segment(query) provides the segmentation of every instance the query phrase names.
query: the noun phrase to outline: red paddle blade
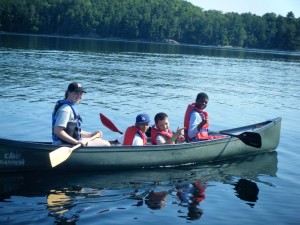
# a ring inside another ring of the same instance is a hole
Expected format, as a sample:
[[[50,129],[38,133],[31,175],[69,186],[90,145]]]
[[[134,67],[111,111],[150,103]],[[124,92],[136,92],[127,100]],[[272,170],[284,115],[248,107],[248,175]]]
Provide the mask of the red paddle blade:
[[[100,119],[104,126],[105,126],[112,131],[117,132],[119,132],[120,134],[124,134],[113,124],[114,123],[105,116],[101,113],[100,114]]]

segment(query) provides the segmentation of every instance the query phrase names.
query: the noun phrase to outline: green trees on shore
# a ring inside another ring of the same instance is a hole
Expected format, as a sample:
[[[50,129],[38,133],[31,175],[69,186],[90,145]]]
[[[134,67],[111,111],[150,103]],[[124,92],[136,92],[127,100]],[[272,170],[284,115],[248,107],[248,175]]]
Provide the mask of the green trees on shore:
[[[182,43],[190,44],[232,46],[239,47],[272,49],[291,50],[300,50],[300,18],[295,18],[293,12],[289,12],[286,17],[272,13],[267,13],[261,17],[250,13],[239,14],[235,13],[224,13],[213,10],[206,11],[183,0],[0,0],[0,32],[12,32],[57,35],[75,35],[104,38],[115,38],[135,40],[160,41],[167,39],[172,39]]]

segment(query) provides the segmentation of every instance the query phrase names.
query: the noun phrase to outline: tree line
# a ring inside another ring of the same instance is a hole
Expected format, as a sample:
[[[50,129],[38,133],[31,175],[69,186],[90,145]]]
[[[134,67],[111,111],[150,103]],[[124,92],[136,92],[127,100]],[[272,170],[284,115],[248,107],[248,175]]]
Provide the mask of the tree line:
[[[104,38],[116,38],[134,40],[159,41],[172,39],[180,43],[203,45],[227,46],[268,49],[293,50],[300,50],[300,18],[295,18],[294,13],[290,11],[285,17],[274,13],[267,13],[261,16],[249,13],[224,13],[220,11],[212,10],[206,11],[183,0],[0,0],[0,31],[7,32],[27,33],[57,35],[77,35]]]

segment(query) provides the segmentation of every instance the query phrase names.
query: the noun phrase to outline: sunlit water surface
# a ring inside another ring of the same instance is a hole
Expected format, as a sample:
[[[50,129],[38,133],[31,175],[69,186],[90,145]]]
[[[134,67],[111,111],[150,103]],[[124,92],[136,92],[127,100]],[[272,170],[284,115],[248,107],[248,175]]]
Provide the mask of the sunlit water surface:
[[[83,128],[90,131],[101,129],[106,139],[116,139],[119,135],[104,127],[99,120],[100,111],[109,118],[123,131],[134,122],[135,116],[141,112],[146,112],[153,118],[157,112],[166,112],[169,116],[172,128],[182,127],[184,114],[187,104],[193,102],[198,92],[205,91],[210,97],[208,108],[210,115],[211,129],[216,130],[236,127],[263,121],[280,116],[283,118],[280,143],[275,152],[216,164],[199,165],[177,168],[166,168],[151,170],[109,172],[105,173],[31,174],[0,174],[0,223],[8,224],[185,224],[189,222],[207,224],[300,224],[299,189],[299,166],[300,83],[300,54],[289,52],[210,48],[197,46],[178,46],[143,43],[56,38],[0,35],[0,125],[0,138],[45,141],[51,141],[51,113],[56,100],[63,98],[66,87],[70,82],[77,81],[85,86],[87,93],[78,108],[83,119]],[[202,184],[204,199],[197,200],[195,184]],[[246,180],[242,185],[248,196],[238,192],[238,184]],[[157,197],[149,201],[149,195],[153,190]],[[257,187],[259,191],[253,196],[248,197]],[[180,192],[185,192],[185,198],[180,198]]]

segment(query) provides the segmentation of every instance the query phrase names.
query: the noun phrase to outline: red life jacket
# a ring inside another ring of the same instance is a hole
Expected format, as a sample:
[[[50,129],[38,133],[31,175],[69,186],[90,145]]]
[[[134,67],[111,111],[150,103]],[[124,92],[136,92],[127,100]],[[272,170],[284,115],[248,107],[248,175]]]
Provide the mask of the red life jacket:
[[[208,118],[208,113],[195,107],[195,103],[191,103],[193,104],[189,104],[186,110],[186,111],[184,119],[184,125],[185,137],[187,141],[193,140],[192,139],[188,137],[188,133],[190,120],[190,116],[193,110],[199,113],[202,119],[205,117],[207,120]],[[209,123],[208,123],[204,125],[196,136],[197,137],[195,137],[197,141],[210,139],[208,132]]]
[[[145,134],[139,129],[135,126],[131,126],[127,128],[126,132],[125,132],[123,145],[128,145],[128,146],[132,145],[133,141],[134,138],[136,134],[139,134],[143,140],[143,145],[146,145],[147,143],[147,138]]]
[[[153,145],[157,145],[156,141],[156,137],[159,133],[161,135],[167,140],[171,138],[172,138],[173,134],[171,130],[166,131],[168,132],[164,131],[161,131],[156,128],[154,124],[151,129],[151,141]]]

